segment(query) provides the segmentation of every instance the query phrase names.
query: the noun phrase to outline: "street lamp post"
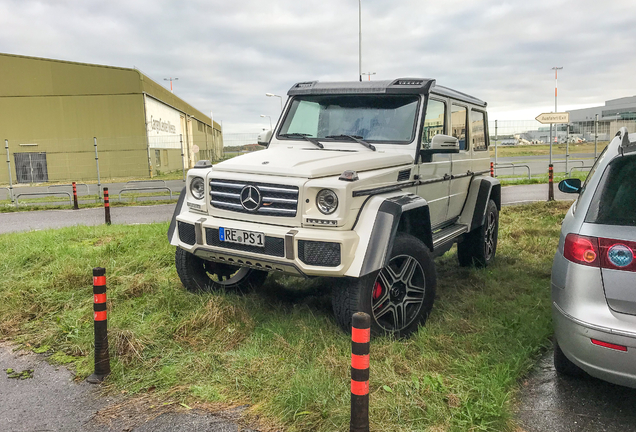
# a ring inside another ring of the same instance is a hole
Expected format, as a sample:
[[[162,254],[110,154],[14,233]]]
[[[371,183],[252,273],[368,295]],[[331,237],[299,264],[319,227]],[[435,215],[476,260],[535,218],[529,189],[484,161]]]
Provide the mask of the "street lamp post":
[[[177,80],[180,78],[175,78],[169,77],[171,78],[164,78],[165,81],[170,81],[170,88],[172,94],[173,92],[173,86],[172,82]]]
[[[270,130],[273,130],[271,116],[267,115],[260,115],[260,117],[267,117],[269,118],[270,126]]]
[[[282,96],[270,93],[269,93],[264,94],[268,97],[276,97],[280,98],[280,99],[281,113],[283,109],[283,101]]]

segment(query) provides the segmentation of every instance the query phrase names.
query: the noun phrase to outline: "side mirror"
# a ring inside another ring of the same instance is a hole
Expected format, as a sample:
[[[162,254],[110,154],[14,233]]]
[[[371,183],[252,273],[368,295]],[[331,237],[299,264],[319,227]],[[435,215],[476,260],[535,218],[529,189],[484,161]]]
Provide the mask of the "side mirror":
[[[257,140],[257,144],[263,146],[268,146],[272,136],[272,130],[268,130],[259,134]]]
[[[456,138],[448,135],[438,134],[433,137],[427,148],[422,148],[423,151],[430,154],[435,153],[459,153],[460,146],[459,145],[459,140]]]
[[[572,178],[573,179],[566,179],[559,182],[558,187],[559,191],[566,193],[579,193],[581,190],[581,180]]]

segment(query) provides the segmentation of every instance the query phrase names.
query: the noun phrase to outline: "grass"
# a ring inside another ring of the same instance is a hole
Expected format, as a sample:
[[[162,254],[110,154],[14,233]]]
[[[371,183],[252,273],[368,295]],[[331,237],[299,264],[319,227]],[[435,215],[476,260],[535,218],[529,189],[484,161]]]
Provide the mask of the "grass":
[[[550,145],[527,145],[507,146],[497,145],[497,157],[504,157],[531,156],[544,155],[549,155],[550,149]],[[569,153],[585,153],[594,154],[594,143],[593,143],[572,144],[574,143],[569,144]],[[552,146],[553,155],[566,155],[566,144],[558,144]],[[610,142],[607,141],[597,143],[597,151],[599,155],[602,151]],[[492,140],[489,148],[491,158],[494,158],[495,154],[495,150],[494,141]]]
[[[91,267],[104,266],[107,270],[112,374],[107,381],[108,389],[142,397],[149,393],[192,406],[196,401],[229,405],[249,404],[249,416],[258,416],[263,430],[332,432],[348,430],[350,340],[335,325],[328,294],[330,280],[270,276],[263,290],[248,295],[187,293],[179,282],[173,263],[174,249],[166,241],[167,223],[135,226],[78,227],[0,236],[0,339],[13,340],[24,347],[52,354],[51,361],[73,366],[81,380],[92,372],[92,306]],[[437,260],[438,293],[434,310],[425,327],[408,340],[374,339],[371,350],[370,407],[371,428],[375,431],[514,431],[514,396],[521,380],[548,344],[551,334],[549,279],[552,257],[557,244],[561,221],[569,204],[557,202],[503,208],[501,215],[500,241],[495,264],[487,269],[459,268],[453,250]]]
[[[531,178],[510,175],[502,176],[497,176],[497,178],[503,186],[531,184],[548,184],[548,173],[531,176]],[[555,173],[553,177],[554,186],[556,191],[557,185],[562,180],[569,178],[577,178],[583,181],[587,178],[588,172],[578,171],[573,171],[571,176],[566,173]]]
[[[68,198],[63,196],[50,196],[41,198],[20,199],[18,207],[8,199],[6,200],[0,200],[0,213],[8,213],[24,211],[52,210],[61,209],[72,209],[73,205],[68,203]],[[153,197],[166,196],[166,193],[161,192],[153,193],[138,193],[122,195],[122,201],[118,201],[118,194],[110,195],[110,207],[143,206],[163,204],[174,204],[178,198],[180,191],[173,191],[173,199],[168,198],[156,200],[138,200],[142,197]],[[82,195],[78,196],[80,209],[89,208],[99,208],[105,205],[98,201],[97,195]],[[94,202],[85,202],[88,200]]]

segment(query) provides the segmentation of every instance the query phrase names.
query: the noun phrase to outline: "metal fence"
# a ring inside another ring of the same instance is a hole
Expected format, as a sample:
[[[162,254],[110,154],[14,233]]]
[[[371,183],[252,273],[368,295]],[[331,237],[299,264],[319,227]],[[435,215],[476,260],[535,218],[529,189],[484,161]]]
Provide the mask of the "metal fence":
[[[130,178],[147,178],[159,174],[184,171],[190,167],[198,160],[205,159],[216,161],[223,159],[222,142],[213,142],[212,138],[192,136],[187,139],[180,135],[156,137],[139,136],[127,137],[99,137],[91,139],[13,139],[0,141],[0,184],[35,183],[108,180]]]

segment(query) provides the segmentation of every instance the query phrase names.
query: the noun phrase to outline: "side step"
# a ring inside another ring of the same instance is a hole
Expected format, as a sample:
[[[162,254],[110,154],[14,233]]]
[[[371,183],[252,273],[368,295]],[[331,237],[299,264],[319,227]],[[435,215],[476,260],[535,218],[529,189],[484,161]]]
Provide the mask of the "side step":
[[[456,238],[462,234],[466,233],[468,229],[467,225],[461,224],[454,224],[433,233],[433,245],[435,250],[444,245],[450,243],[452,244]]]

